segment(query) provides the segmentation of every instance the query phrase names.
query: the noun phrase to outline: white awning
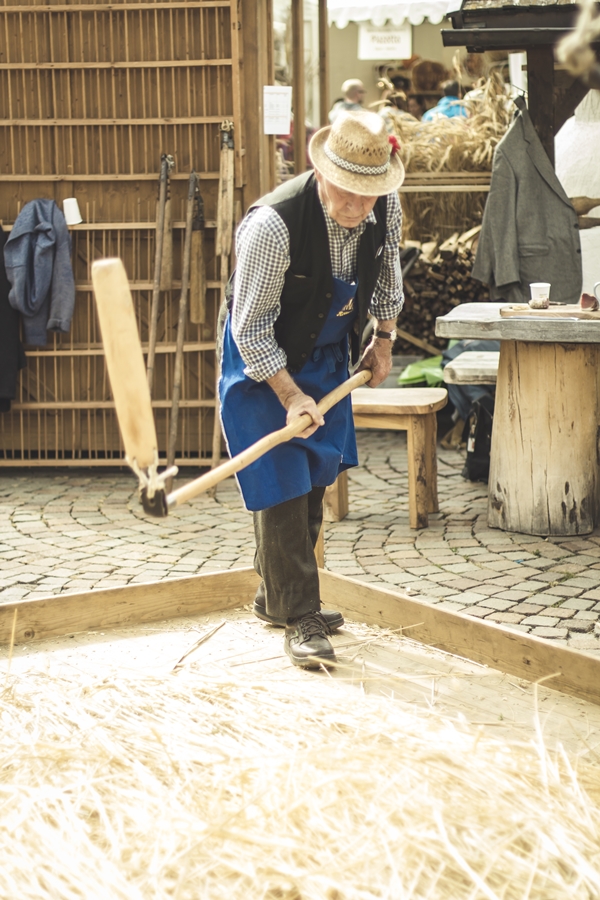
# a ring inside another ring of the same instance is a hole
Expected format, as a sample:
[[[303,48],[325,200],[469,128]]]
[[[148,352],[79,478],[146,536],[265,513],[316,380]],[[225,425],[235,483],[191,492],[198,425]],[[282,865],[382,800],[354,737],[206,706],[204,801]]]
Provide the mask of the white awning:
[[[384,25],[388,19],[395,25],[400,25],[406,20],[413,25],[420,25],[426,18],[434,24],[438,24],[450,12],[460,7],[460,0],[398,0],[387,2],[352,2],[352,0],[328,0],[329,24],[335,23],[338,28],[345,28],[350,21],[361,22],[370,22],[378,26]]]

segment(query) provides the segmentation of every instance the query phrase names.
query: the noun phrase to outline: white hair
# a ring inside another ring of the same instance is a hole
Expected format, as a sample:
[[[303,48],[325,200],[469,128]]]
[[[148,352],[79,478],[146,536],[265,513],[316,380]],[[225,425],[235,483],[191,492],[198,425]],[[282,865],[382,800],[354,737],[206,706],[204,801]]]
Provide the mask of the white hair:
[[[342,95],[347,99],[355,94],[357,90],[364,90],[364,86],[362,81],[358,79],[349,79],[344,81],[341,87]]]

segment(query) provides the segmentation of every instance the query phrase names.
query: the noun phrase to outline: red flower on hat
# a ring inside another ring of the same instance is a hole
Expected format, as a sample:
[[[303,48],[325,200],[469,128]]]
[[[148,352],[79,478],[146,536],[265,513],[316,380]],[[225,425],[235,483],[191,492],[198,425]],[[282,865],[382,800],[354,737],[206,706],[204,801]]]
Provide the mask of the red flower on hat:
[[[401,145],[398,139],[395,135],[389,135],[388,140],[391,145],[391,156],[393,156],[400,151]]]

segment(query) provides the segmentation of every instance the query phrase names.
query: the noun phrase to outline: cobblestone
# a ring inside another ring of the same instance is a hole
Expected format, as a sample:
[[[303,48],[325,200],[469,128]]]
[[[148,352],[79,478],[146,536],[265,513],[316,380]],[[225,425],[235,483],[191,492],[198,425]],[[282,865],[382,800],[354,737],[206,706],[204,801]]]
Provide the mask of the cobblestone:
[[[406,593],[427,603],[557,641],[593,653],[600,651],[600,531],[582,539],[509,534],[486,527],[487,486],[464,481],[460,476],[463,460],[460,453],[438,449],[440,514],[431,515],[429,528],[414,532],[409,526],[406,487],[406,435],[392,432],[358,432],[360,467],[349,472],[350,512],[344,521],[326,523],[326,566],[333,571]],[[135,478],[125,470],[0,470],[0,603],[67,592],[183,577],[192,574],[252,565],[254,546],[252,518],[243,506],[233,479],[220,484],[215,498],[202,496],[160,520],[146,519],[138,502]]]

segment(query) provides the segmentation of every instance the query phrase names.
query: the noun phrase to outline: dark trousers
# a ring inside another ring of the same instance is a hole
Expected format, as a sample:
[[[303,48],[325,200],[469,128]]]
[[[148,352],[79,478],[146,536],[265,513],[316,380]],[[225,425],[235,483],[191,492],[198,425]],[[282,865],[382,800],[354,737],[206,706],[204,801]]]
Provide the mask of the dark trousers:
[[[255,568],[262,581],[257,593],[257,600],[266,607],[268,615],[282,618],[293,619],[320,609],[320,601],[318,572],[314,550],[323,519],[323,500],[325,488],[316,486],[307,494],[264,510],[253,513],[256,543]]]

